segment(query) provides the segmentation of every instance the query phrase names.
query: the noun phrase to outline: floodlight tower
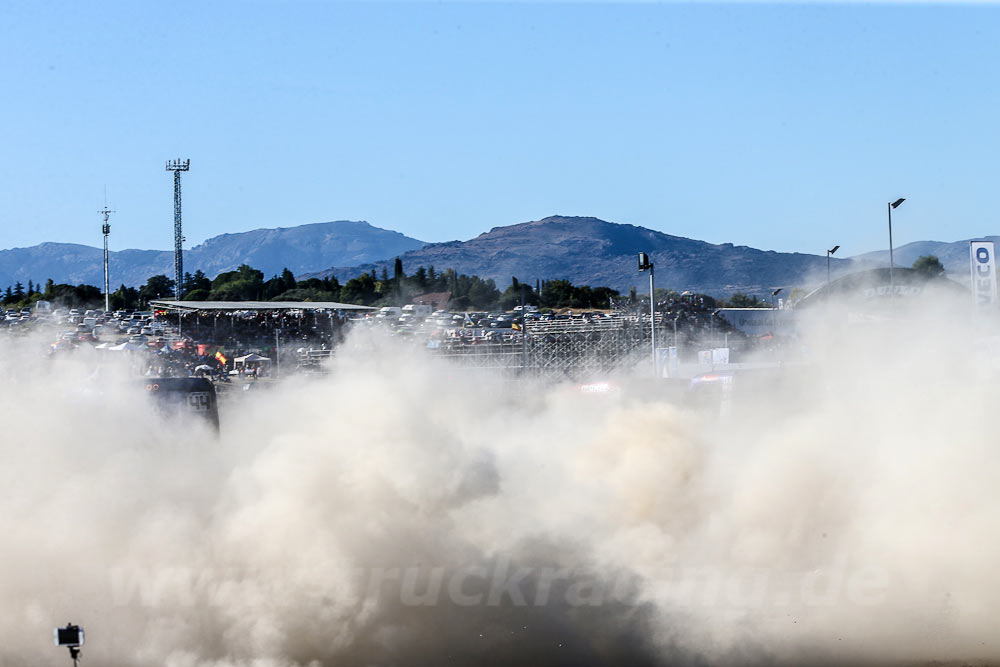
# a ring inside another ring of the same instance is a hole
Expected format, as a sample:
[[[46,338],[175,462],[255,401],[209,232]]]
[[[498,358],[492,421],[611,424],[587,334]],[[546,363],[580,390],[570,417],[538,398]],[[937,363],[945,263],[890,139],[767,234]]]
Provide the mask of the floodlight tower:
[[[174,172],[174,229],[175,251],[174,263],[175,281],[175,299],[180,301],[183,272],[182,246],[184,239],[182,232],[181,195],[181,172],[189,170],[190,160],[175,159],[166,162],[165,170]]]
[[[109,295],[110,297],[109,286],[109,239],[110,229],[109,218],[110,214],[114,212],[105,204],[104,208],[99,213],[103,214],[104,221],[102,226],[102,230],[104,241],[104,284],[105,306],[105,312],[110,311]]]

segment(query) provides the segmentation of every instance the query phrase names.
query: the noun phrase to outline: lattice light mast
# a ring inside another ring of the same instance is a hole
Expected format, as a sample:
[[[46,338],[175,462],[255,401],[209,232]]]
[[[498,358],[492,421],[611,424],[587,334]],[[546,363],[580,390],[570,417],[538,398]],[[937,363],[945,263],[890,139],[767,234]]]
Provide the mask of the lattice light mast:
[[[114,211],[110,210],[105,203],[104,207],[100,212],[103,216],[104,221],[102,226],[102,230],[104,241],[104,285],[105,307],[105,312],[110,311],[110,304],[109,300],[110,296],[109,285],[109,238],[110,230],[109,217]]]
[[[182,232],[181,195],[181,182],[180,173],[189,170],[190,160],[175,159],[166,162],[166,170],[174,172],[174,229],[175,251],[174,263],[175,281],[175,299],[180,301],[181,295],[183,271],[182,247],[184,239]]]

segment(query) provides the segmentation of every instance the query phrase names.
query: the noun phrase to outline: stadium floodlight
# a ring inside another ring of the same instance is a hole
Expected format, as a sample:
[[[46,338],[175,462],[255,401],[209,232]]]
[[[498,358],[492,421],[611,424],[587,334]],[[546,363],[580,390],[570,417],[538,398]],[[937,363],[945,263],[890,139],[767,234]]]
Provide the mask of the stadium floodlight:
[[[652,264],[649,259],[649,256],[644,252],[638,252],[638,270],[641,272],[652,268]]]
[[[648,270],[650,279],[650,304],[651,326],[651,342],[653,370],[654,378],[657,374],[656,346],[655,339],[655,313],[656,307],[655,300],[654,277],[654,264],[649,258],[648,254],[644,252],[638,252],[638,267],[640,272]]]
[[[54,639],[57,646],[73,647],[78,648],[84,644],[84,629],[74,624],[69,624],[64,628],[54,628]]]
[[[174,190],[174,238],[175,242],[174,257],[174,267],[175,281],[174,292],[175,300],[180,301],[182,294],[183,268],[183,243],[185,239],[182,232],[182,208],[181,185],[181,172],[190,171],[190,159],[176,159],[166,161],[165,170],[173,172]],[[180,327],[180,314],[178,321]]]
[[[53,630],[55,646],[64,646],[68,648],[74,665],[76,667],[81,652],[80,648],[84,643],[84,630],[79,626],[69,623],[63,628],[58,627]]]
[[[835,245],[833,248],[826,251],[827,255],[827,270],[828,278],[827,282],[829,286],[831,278],[831,256],[836,253],[839,249],[841,245]]]

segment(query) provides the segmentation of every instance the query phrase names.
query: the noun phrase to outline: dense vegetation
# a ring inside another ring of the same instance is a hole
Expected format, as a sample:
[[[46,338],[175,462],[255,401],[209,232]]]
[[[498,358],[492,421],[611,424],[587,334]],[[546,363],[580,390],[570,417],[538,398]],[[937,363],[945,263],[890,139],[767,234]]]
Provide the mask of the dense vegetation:
[[[918,274],[927,279],[934,279],[944,275],[945,269],[937,256],[931,255],[920,256],[913,264],[912,267]]]
[[[379,276],[374,270],[349,280],[342,286],[335,277],[297,280],[287,268],[266,281],[263,272],[246,265],[209,279],[201,270],[185,274],[182,286],[183,299],[191,301],[331,301],[371,306],[402,305],[429,293],[448,293],[450,310],[510,310],[523,300],[528,304],[544,308],[609,308],[610,300],[620,298],[619,292],[607,287],[576,286],[566,280],[536,281],[534,285],[520,282],[515,276],[502,292],[492,280],[458,273],[454,270],[436,271],[434,267],[418,267],[410,276],[405,273],[401,261],[397,257],[392,277],[385,268]],[[19,282],[7,288],[0,300],[5,308],[31,307],[38,300],[50,301],[64,307],[102,306],[103,296],[100,288],[90,285],[54,284],[50,278],[43,287],[28,281],[27,288]],[[145,308],[151,299],[173,298],[175,282],[163,274],[150,277],[139,289],[122,285],[109,296],[112,310]],[[771,307],[758,297],[736,292],[727,301],[696,295],[714,307]],[[925,256],[915,262],[913,268],[929,278],[940,276],[944,270],[937,257]],[[676,291],[660,288],[657,292],[657,302],[667,302],[681,297]],[[640,297],[633,288],[627,298],[634,304]]]
[[[185,274],[182,286],[182,299],[190,301],[331,301],[373,306],[400,305],[411,302],[423,294],[446,293],[449,298],[449,308],[455,310],[477,310],[510,309],[521,302],[522,294],[526,303],[549,308],[608,308],[610,298],[618,297],[618,292],[606,287],[575,286],[565,280],[538,281],[533,285],[521,283],[515,277],[503,292],[492,280],[458,273],[452,269],[439,272],[433,267],[418,267],[410,276],[404,272],[401,261],[397,259],[392,277],[384,269],[380,276],[374,271],[360,275],[341,285],[335,277],[297,280],[288,268],[267,280],[261,271],[245,264],[210,280],[201,270]],[[51,301],[65,307],[100,306],[104,300],[101,290],[95,286],[55,284],[50,279],[42,289],[30,281],[26,289],[21,283],[8,287],[1,301],[6,308],[30,307],[38,300]],[[164,275],[151,276],[139,289],[122,285],[109,296],[111,309],[134,309],[146,307],[150,300],[173,298],[175,281]]]

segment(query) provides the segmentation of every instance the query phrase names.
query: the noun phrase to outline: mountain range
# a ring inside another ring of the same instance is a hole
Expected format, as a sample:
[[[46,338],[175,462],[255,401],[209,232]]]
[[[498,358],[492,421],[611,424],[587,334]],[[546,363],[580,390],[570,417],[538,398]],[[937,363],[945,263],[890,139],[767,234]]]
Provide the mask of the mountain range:
[[[263,271],[266,277],[278,274],[286,267],[299,274],[329,266],[361,264],[380,260],[422,247],[425,243],[394,231],[381,229],[361,221],[334,221],[283,228],[265,229],[215,236],[184,252],[184,270],[192,273],[199,269],[211,278],[245,263]],[[26,286],[29,279],[38,282],[51,278],[58,283],[103,285],[103,249],[78,244],[43,243],[37,246],[0,250],[0,286],[13,285],[17,280]],[[112,288],[122,284],[133,286],[143,285],[150,276],[160,274],[173,277],[173,251],[131,249],[109,252],[109,260]]]
[[[590,217],[551,216],[544,219],[495,228],[469,240],[427,244],[394,231],[378,228],[361,221],[338,221],[219,235],[184,252],[185,271],[201,270],[211,278],[245,263],[263,271],[268,277],[288,268],[300,278],[334,275],[342,282],[371,270],[393,272],[394,258],[400,257],[407,274],[421,266],[492,278],[502,290],[515,275],[520,281],[566,279],[576,284],[602,285],[624,291],[635,285],[642,289],[648,278],[637,271],[637,252],[646,251],[654,262],[658,286],[724,295],[739,291],[763,296],[777,286],[806,286],[826,279],[826,256],[797,253],[784,253],[728,244],[716,244],[672,235],[632,225],[613,223]],[[102,249],[77,244],[45,243],[35,246],[0,251],[0,286],[52,278],[55,282],[103,284]],[[121,250],[110,254],[112,285],[141,285],[153,274],[173,275],[173,251],[156,250]],[[895,264],[908,267],[920,255],[937,254],[948,272],[962,282],[968,272],[968,240],[952,242],[919,241],[894,249]],[[888,264],[888,251],[877,251],[846,258],[832,258],[834,274]],[[984,237],[999,243],[1000,237]]]
[[[977,238],[952,242],[930,241],[917,241],[895,248],[893,252],[893,260],[896,265],[909,267],[918,257],[928,255],[937,256],[951,278],[959,282],[968,283],[970,279],[970,241],[990,241],[1000,248],[1000,236],[986,236]],[[861,254],[853,257],[856,262],[881,266],[887,266],[889,262],[889,250],[881,250]]]
[[[418,267],[452,268],[459,272],[494,279],[502,290],[514,277],[532,283],[537,279],[567,279],[573,283],[606,286],[623,291],[634,285],[643,285],[649,278],[637,272],[637,252],[646,251],[653,260],[657,284],[675,289],[726,295],[738,291],[760,294],[776,286],[798,284],[826,270],[826,256],[768,251],[730,244],[715,244],[671,235],[632,225],[607,222],[593,217],[552,216],[540,220],[495,228],[470,240],[430,244],[400,255],[405,272],[410,273]],[[365,271],[386,269],[392,275],[394,258],[383,261],[348,267],[336,267],[311,275],[320,276],[334,275],[342,282]]]

